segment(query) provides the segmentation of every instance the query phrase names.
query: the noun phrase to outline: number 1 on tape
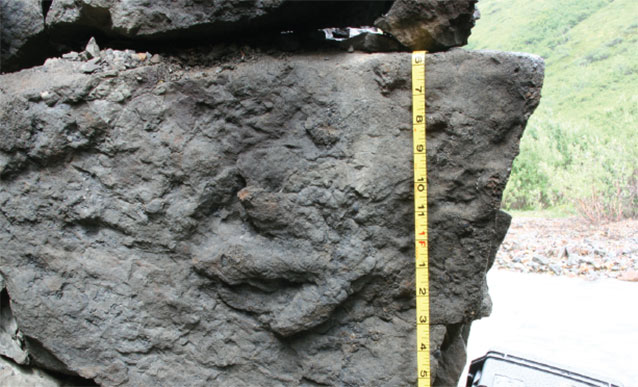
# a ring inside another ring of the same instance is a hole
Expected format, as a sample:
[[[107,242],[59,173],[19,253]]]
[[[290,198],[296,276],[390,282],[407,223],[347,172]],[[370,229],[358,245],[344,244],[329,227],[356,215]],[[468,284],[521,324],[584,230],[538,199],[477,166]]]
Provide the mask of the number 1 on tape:
[[[417,366],[418,387],[431,387],[430,370],[429,285],[428,238],[427,184],[426,135],[425,88],[425,51],[415,51],[412,55],[412,63],[413,141],[414,179],[415,240],[416,278],[416,310]]]

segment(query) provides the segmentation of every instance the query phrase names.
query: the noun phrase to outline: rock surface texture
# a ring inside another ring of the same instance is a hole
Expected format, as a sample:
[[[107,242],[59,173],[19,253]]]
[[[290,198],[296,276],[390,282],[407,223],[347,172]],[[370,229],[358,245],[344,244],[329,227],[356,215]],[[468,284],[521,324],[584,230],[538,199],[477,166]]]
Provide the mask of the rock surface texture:
[[[368,51],[375,47],[381,47],[383,51],[402,49],[423,49],[437,51],[465,44],[474,23],[474,0],[451,1],[431,0],[331,0],[296,1],[286,0],[252,1],[242,0],[178,0],[166,1],[130,0],[126,1],[112,0],[3,0],[0,4],[1,15],[0,34],[2,38],[2,51],[0,57],[0,71],[12,71],[44,63],[45,58],[81,48],[91,36],[96,36],[100,45],[162,49],[195,45],[203,43],[237,40],[249,36],[272,40],[281,33],[293,31],[306,34],[322,28],[371,26],[375,23],[394,36],[370,37],[368,42],[353,42],[355,47],[362,44]]]
[[[0,357],[0,385],[10,387],[62,387],[64,384],[53,377],[42,371],[38,370],[32,370],[26,369]]]
[[[33,64],[35,54],[32,50],[36,46],[42,45],[42,41],[44,30],[44,18],[42,12],[41,5],[39,0],[24,0],[16,1],[2,0],[0,3],[0,71],[17,68],[22,64]]]
[[[96,0],[2,1],[2,72],[39,64],[56,52],[67,52],[38,67],[0,76],[0,354],[19,366],[0,366],[0,380],[12,384],[25,383],[32,368],[56,372],[46,383],[61,384],[218,386],[408,386],[416,383],[410,53],[347,54],[339,50],[398,51],[405,49],[443,50],[465,43],[475,20],[474,0],[455,1],[214,1],[182,0],[166,2]],[[426,68],[429,184],[431,355],[434,385],[455,385],[461,372],[471,322],[491,311],[484,277],[509,226],[509,217],[497,209],[527,119],[539,102],[543,73],[543,60],[529,55],[455,50],[428,55]],[[389,34],[368,33],[327,46],[317,28],[369,26],[374,23]],[[101,41],[139,50],[100,49]],[[67,51],[94,34],[83,52]]]
[[[0,265],[12,314],[32,364],[92,380],[101,385],[338,386],[405,386],[415,384],[414,289],[410,53],[352,54],[329,51],[288,56],[278,54],[229,57],[213,66],[183,66],[179,61],[127,51],[102,50],[96,58],[49,59],[44,66],[0,76]],[[497,209],[527,119],[539,102],[543,73],[542,59],[530,55],[456,50],[427,56],[427,100],[431,285],[432,361],[436,385],[456,385],[470,322],[490,312],[485,277],[510,220]]]
[[[375,21],[375,25],[384,31],[391,34],[405,46],[413,50],[424,50],[437,51],[466,44],[472,28],[478,15],[475,4],[478,0],[456,0],[452,1],[440,0],[396,0],[388,12]]]
[[[253,1],[239,0],[215,0],[211,1],[191,0],[175,0],[167,2],[158,2],[149,8],[149,0],[119,1],[115,0],[54,0],[46,16],[46,24],[51,28],[92,28],[109,35],[117,35],[130,38],[148,38],[155,39],[185,33],[185,36],[195,37],[199,34],[218,36],[223,33],[234,33],[244,29],[272,30],[279,32],[289,29],[371,25],[377,17],[388,9],[394,1],[376,1],[372,0],[354,1],[330,1],[314,0],[301,2],[285,0]]]
[[[394,1],[299,1],[279,0],[257,1],[235,0],[179,0],[151,2],[147,0],[56,0],[52,1],[30,0],[8,1],[2,0],[1,4],[2,20],[0,27],[3,43],[2,55],[0,59],[0,71],[11,71],[41,63],[53,52],[61,53],[78,48],[77,43],[84,44],[92,34],[99,37],[100,42],[124,42],[125,46],[151,44],[170,47],[192,45],[198,42],[225,41],[236,39],[241,36],[278,34],[284,31],[299,30],[305,31],[328,27],[372,25],[376,19],[389,9]]]

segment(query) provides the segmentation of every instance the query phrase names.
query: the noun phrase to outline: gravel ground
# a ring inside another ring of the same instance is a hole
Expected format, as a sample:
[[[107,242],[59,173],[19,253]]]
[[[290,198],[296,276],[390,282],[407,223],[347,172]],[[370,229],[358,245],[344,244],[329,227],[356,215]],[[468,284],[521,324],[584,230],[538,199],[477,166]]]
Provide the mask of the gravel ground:
[[[628,220],[598,225],[591,225],[577,218],[564,218],[556,219],[515,217],[496,258],[495,267],[503,270],[531,273],[547,273],[558,276],[579,277],[588,279],[611,278],[638,282],[638,220]]]

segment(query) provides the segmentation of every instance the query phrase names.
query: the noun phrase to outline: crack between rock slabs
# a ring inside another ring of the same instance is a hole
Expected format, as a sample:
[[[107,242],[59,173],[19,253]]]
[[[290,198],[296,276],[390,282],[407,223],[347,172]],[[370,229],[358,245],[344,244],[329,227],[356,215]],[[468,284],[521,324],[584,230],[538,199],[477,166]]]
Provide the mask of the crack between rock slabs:
[[[85,387],[100,386],[92,379],[84,378],[76,374],[72,375],[45,369],[34,365],[21,365],[17,363],[12,359],[3,355],[0,355],[2,359],[29,376],[34,376],[34,371],[38,371],[51,378],[55,379],[59,386],[70,386]],[[8,383],[7,386],[11,385],[11,381],[8,377],[9,380],[5,379],[3,380]],[[33,384],[37,386],[41,384]]]
[[[0,357],[26,375],[33,375],[35,370],[39,371],[50,378],[56,379],[59,385],[70,386],[97,386],[94,380],[84,378],[68,368],[67,366],[58,359],[56,355],[47,348],[38,340],[22,333],[20,333],[21,341],[20,348],[26,353],[25,364],[19,364],[15,359],[1,354]],[[48,357],[61,365],[69,373],[55,371],[41,367],[38,363],[38,359],[33,356],[35,350],[40,353],[40,357],[44,353]],[[2,314],[11,316],[9,318],[16,322],[16,332],[21,332],[11,308],[11,298],[6,288],[2,290]],[[4,378],[4,382],[10,384],[18,381]],[[5,327],[0,327],[3,331]]]
[[[43,18],[43,22],[46,29],[46,17],[52,4],[53,0],[41,0],[41,6]]]

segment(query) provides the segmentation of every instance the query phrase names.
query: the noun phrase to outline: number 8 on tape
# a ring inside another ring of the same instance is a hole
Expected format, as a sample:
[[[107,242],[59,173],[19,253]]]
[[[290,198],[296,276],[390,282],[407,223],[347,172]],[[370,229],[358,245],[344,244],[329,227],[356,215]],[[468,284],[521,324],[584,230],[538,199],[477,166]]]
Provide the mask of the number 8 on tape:
[[[415,247],[416,281],[416,320],[417,354],[417,369],[418,387],[431,387],[430,372],[429,281],[428,242],[427,180],[426,139],[425,82],[425,51],[415,51],[412,55],[412,95],[413,107],[412,111],[414,178]]]

